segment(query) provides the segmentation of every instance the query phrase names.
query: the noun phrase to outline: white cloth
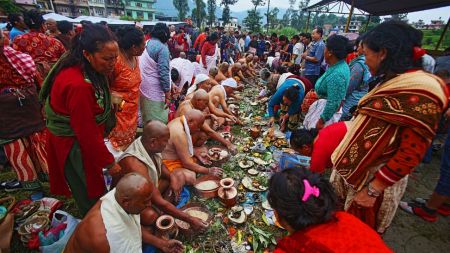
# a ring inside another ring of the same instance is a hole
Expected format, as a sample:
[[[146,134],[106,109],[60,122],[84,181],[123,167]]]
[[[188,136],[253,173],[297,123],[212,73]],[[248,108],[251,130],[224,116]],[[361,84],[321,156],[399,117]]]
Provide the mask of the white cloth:
[[[238,84],[237,86],[237,81],[233,78],[228,78],[224,80],[221,83],[222,86],[227,86],[233,88],[237,88]]]
[[[104,141],[106,146],[108,150],[113,156],[116,162],[117,162],[120,157],[123,153],[123,151],[121,150],[116,150],[113,146],[109,139],[105,138]]]
[[[198,86],[198,84],[202,82],[210,79],[208,75],[204,74],[199,74],[195,76],[195,80],[193,85],[188,88],[186,95],[188,95],[196,91]]]
[[[106,232],[106,236],[110,247],[110,253],[121,253],[125,252],[130,253],[142,253],[142,234],[140,222],[140,215],[134,215],[126,213],[116,200],[115,195],[116,190],[115,188],[101,198],[101,205],[100,210]]]
[[[276,89],[278,89],[285,81],[289,76],[293,75],[292,73],[288,72],[287,73],[281,74],[278,81]]]
[[[303,43],[298,42],[298,43],[295,44],[293,48],[293,54],[298,56],[296,58],[296,60],[295,58],[294,64],[300,64],[301,62],[301,53],[302,55],[304,51],[304,47]]]
[[[221,86],[220,84],[220,87],[222,90],[224,94],[224,99],[227,100],[227,94],[225,89],[222,84]]]
[[[198,75],[199,74],[208,74],[208,71],[204,68],[203,68],[201,64],[197,62],[192,62],[192,63],[194,67],[194,76]]]
[[[153,159],[148,153],[142,143],[142,137],[138,137],[123,153],[119,159],[119,161],[127,157],[132,156],[136,158],[146,165],[148,172],[150,178],[155,186],[158,187],[159,178],[161,174],[162,161],[162,157],[161,153],[157,153],[153,154]],[[154,160],[156,163],[155,165]]]
[[[426,54],[422,56],[422,64],[424,71],[431,73],[434,73],[434,70],[436,62],[434,58],[431,56],[427,54]]]
[[[212,67],[216,67],[217,63],[218,53],[218,49],[217,46],[215,52],[213,56],[210,56],[206,55],[206,70],[208,74],[209,72],[209,71]]]
[[[320,116],[325,108],[327,101],[326,99],[319,99],[311,105],[307,113],[303,122],[303,124],[306,129],[310,129],[315,128],[320,118]],[[342,108],[340,108],[339,111],[334,114],[332,118],[328,120],[325,124],[325,126],[327,126],[339,121],[342,115]]]
[[[175,68],[178,72],[180,76],[180,81],[176,84],[178,92],[181,92],[181,90],[186,82],[188,82],[188,86],[190,86],[192,79],[194,75],[194,65],[188,60],[180,58],[176,58],[170,61],[170,66],[171,68]]]
[[[187,141],[188,143],[188,150],[191,157],[194,155],[194,149],[192,139],[190,132],[189,126],[185,117],[186,116],[182,116],[182,119],[185,132]]]

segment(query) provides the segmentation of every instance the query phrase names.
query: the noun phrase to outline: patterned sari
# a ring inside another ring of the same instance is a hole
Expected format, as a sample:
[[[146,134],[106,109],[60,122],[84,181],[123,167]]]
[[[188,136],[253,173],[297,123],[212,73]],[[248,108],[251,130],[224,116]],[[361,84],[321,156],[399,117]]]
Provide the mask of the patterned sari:
[[[339,195],[345,202],[345,209],[348,210],[351,206],[354,195],[375,175],[391,186],[385,189],[384,196],[379,197],[378,210],[367,210],[372,212],[372,221],[365,221],[382,233],[389,225],[395,213],[398,203],[402,196],[406,187],[407,174],[420,162],[422,155],[421,149],[429,145],[434,135],[444,108],[447,106],[447,98],[443,81],[433,75],[420,71],[416,71],[400,75],[378,86],[361,99],[358,106],[358,115],[341,143],[333,154],[332,159],[335,169],[331,179]],[[417,149],[415,142],[411,142],[412,149],[417,151],[414,157],[406,157],[403,161],[396,161],[403,151],[404,143],[409,141],[406,132],[417,137]],[[411,160],[415,162],[409,164],[410,168],[401,170],[401,164]],[[398,163],[397,168],[391,165]]]

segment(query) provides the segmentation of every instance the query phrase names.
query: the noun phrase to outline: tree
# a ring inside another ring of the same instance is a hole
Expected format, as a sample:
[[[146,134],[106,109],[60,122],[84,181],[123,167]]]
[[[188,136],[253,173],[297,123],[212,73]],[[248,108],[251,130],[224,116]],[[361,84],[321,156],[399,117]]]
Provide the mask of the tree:
[[[222,7],[223,5],[224,7],[222,15],[222,20],[224,24],[228,24],[230,21],[231,16],[230,15],[230,5],[234,5],[239,0],[222,0],[221,3]]]
[[[0,10],[4,11],[4,13],[9,14],[16,13],[18,13],[24,10],[17,5],[11,0],[0,0]]]
[[[276,6],[275,8],[269,11],[267,15],[267,12],[265,15],[267,19],[267,25],[266,23],[267,29],[271,29],[277,27],[279,23],[278,16],[279,10]]]
[[[215,14],[217,6],[215,0],[208,0],[207,2],[208,18],[208,22],[209,26],[212,26],[215,21],[216,17]]]
[[[173,4],[176,9],[177,9],[178,13],[178,18],[181,22],[182,21],[186,18],[186,16],[190,9],[187,0],[173,0]]]
[[[254,6],[254,10],[256,11],[258,6],[264,6],[265,4],[265,0],[251,0],[251,1]]]
[[[205,9],[206,6],[203,0],[195,0],[196,6],[192,11],[192,13],[191,15],[194,22],[196,22],[197,26],[198,27],[200,28],[203,21],[207,15]]]
[[[243,20],[243,24],[246,26],[249,31],[254,32],[260,32],[261,28],[261,19],[262,17],[257,10],[253,9],[254,10],[248,10],[247,13],[248,13],[247,17]]]
[[[407,19],[407,17],[408,13],[405,13],[401,14],[397,14],[391,15],[391,19],[394,20],[399,21],[403,21]]]

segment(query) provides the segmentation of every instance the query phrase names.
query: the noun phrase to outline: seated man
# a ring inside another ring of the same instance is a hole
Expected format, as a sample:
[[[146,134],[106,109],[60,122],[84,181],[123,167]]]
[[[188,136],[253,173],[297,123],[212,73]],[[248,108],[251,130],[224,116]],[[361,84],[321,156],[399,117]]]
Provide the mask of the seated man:
[[[193,84],[187,91],[186,95],[185,100],[189,100],[192,99],[194,92],[201,89],[206,90],[204,91],[209,92],[213,86],[215,86],[212,81],[214,81],[208,75],[204,74],[199,74],[195,76],[195,79]]]
[[[181,170],[177,170],[172,173],[169,172],[162,162],[162,157],[161,153],[167,145],[170,137],[169,128],[161,122],[157,121],[149,121],[144,127],[142,137],[137,138],[126,150],[119,160],[119,163],[122,169],[122,174],[133,172],[138,173],[146,178],[155,189],[151,199],[152,204],[164,213],[168,214],[176,218],[190,223],[193,228],[197,230],[203,230],[207,225],[203,223],[200,219],[194,218],[179,210],[169,202],[162,198],[161,193],[165,192],[169,184],[171,189],[175,195],[175,198],[178,199],[179,194],[186,181],[184,174]],[[141,214],[141,224],[146,226],[153,225],[156,219],[155,215],[157,212],[152,208],[148,206]]]
[[[194,148],[192,136],[200,131],[201,126],[204,125],[205,117],[201,111],[195,109],[186,112],[185,114],[171,121],[168,125],[170,132],[170,137],[169,142],[162,154],[163,163],[172,174],[178,170],[180,170],[184,175],[186,185],[187,184],[193,184],[196,178],[196,173],[206,174],[221,175],[222,173],[222,169],[213,167],[209,168],[204,167],[196,163],[193,158],[194,154]]]
[[[206,117],[211,117],[205,121],[201,128],[202,132],[203,133],[207,134],[209,138],[216,140],[226,146],[232,153],[236,153],[236,146],[229,141],[224,139],[220,134],[213,130],[214,121],[218,121],[218,119],[215,115],[211,114],[208,108],[209,100],[209,94],[204,90],[197,90],[194,94],[191,100],[186,100],[180,104],[177,110],[175,117],[178,117],[183,115],[190,110],[195,109],[202,111]]]
[[[234,122],[232,123],[240,123],[239,121],[233,114],[227,106],[226,99],[232,95],[234,91],[238,86],[236,81],[232,78],[228,78],[222,82],[220,86],[214,86],[209,93],[209,102],[208,106],[211,113],[219,117],[228,118]]]
[[[242,67],[241,63],[238,62],[233,64],[229,67],[228,73],[228,77],[231,78],[235,79],[238,83],[239,82],[249,83],[249,82],[244,76],[241,70],[242,68]]]
[[[229,64],[225,62],[219,65],[219,71],[215,78],[215,80],[219,83],[224,80],[228,78],[229,77],[228,74]]]
[[[142,253],[142,243],[148,243],[154,245],[160,245],[162,252],[183,252],[184,250],[182,243],[176,240],[166,240],[158,238],[158,242],[156,243],[150,239],[151,233],[140,225],[140,213],[146,208],[151,206],[151,200],[154,189],[147,179],[141,175],[136,173],[131,173],[124,176],[118,183],[116,187],[100,199],[92,208],[78,225],[66,245],[64,251],[66,253],[77,253],[81,252],[88,253],[117,253],[127,252],[132,253]]]
[[[252,77],[256,76],[256,72],[254,68],[253,61],[254,55],[252,54],[247,54],[247,56],[245,58],[245,62],[247,66],[248,70],[248,72],[250,72],[252,76]]]

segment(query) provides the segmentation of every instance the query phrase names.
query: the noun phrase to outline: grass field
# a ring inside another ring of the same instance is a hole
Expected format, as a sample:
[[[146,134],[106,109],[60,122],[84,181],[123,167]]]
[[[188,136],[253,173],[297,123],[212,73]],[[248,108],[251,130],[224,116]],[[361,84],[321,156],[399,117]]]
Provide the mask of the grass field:
[[[423,39],[422,44],[424,49],[430,49],[434,50],[442,33],[442,29],[438,30],[422,30],[423,34]],[[439,50],[443,50],[449,47],[450,47],[450,33],[448,30],[445,35],[439,48]]]

